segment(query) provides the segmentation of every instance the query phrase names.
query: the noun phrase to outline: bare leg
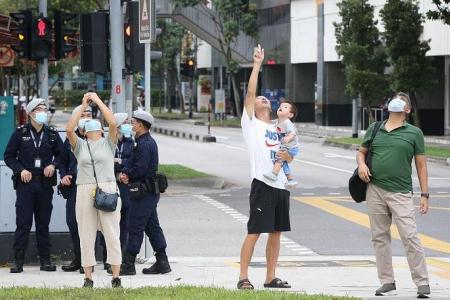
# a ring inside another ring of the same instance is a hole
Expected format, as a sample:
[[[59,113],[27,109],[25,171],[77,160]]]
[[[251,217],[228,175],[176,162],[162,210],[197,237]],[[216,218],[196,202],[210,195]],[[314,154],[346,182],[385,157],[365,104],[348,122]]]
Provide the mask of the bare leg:
[[[83,267],[85,275],[85,278],[87,278],[91,280],[92,280],[92,272],[93,266],[89,266],[91,267]]]
[[[114,278],[118,278],[120,273],[120,265],[111,265],[112,273],[112,277]]]
[[[276,232],[269,233],[269,235],[266,247],[266,258],[267,266],[266,279],[265,283],[270,283],[275,277],[275,273],[277,265],[279,255],[280,247],[280,242],[281,232],[278,231]]]
[[[277,160],[274,164],[273,170],[272,171],[273,173],[278,175],[278,174],[280,171],[282,167],[282,161]]]
[[[247,234],[247,235],[244,241],[241,249],[240,260],[240,274],[239,279],[247,279],[248,277],[248,270],[249,264],[253,255],[254,247],[260,235],[258,234]]]

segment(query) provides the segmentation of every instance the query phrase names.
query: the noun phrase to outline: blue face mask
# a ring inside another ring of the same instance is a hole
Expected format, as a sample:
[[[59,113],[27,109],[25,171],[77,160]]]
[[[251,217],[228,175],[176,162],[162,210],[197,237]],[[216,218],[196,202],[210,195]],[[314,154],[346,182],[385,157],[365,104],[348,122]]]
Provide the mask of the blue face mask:
[[[99,121],[95,120],[87,120],[85,123],[84,128],[85,132],[97,131],[101,130],[101,123]]]
[[[124,136],[128,138],[131,137],[132,133],[132,126],[129,124],[122,124],[119,129],[120,133],[124,135]]]
[[[47,113],[45,112],[37,112],[35,115],[34,120],[39,124],[44,124],[47,120]]]

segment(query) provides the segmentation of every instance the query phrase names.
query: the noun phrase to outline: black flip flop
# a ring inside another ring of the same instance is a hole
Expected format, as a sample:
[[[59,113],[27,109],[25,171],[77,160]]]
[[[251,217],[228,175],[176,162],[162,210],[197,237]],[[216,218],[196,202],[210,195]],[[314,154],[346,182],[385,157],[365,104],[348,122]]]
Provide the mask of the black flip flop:
[[[264,283],[264,287],[267,288],[291,288],[291,284],[290,286],[287,281],[284,281],[279,278],[275,278],[269,283]]]
[[[254,288],[254,287],[248,279],[246,278],[247,279],[242,279],[238,281],[237,286],[238,289],[244,289],[253,290]]]

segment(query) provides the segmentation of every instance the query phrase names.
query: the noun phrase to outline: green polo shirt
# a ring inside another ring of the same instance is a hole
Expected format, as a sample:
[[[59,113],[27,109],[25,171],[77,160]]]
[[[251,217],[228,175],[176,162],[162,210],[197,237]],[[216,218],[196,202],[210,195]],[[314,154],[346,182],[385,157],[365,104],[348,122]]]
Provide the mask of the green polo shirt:
[[[404,125],[389,132],[386,131],[384,124],[382,125],[373,142],[372,149],[372,153],[371,182],[381,188],[391,192],[397,192],[406,193],[412,191],[412,170],[411,166],[412,162],[412,158],[416,155],[425,155],[424,137],[422,131],[418,128],[404,121]],[[362,147],[369,148],[369,143],[375,123],[372,123],[369,127],[362,143]]]

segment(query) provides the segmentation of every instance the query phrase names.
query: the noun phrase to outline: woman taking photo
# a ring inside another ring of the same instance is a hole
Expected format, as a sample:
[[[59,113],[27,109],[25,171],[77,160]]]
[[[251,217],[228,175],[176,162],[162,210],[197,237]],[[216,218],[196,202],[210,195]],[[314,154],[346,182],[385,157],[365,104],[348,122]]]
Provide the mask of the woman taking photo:
[[[67,124],[67,135],[73,152],[78,162],[77,179],[76,216],[80,238],[81,258],[81,263],[85,273],[84,287],[93,287],[92,268],[96,264],[95,249],[96,231],[100,230],[104,236],[108,255],[107,262],[111,265],[113,276],[111,283],[113,287],[121,287],[121,281],[119,276],[121,261],[120,232],[120,218],[121,202],[119,197],[116,209],[112,213],[94,208],[94,201],[97,185],[103,192],[111,194],[117,193],[117,186],[114,171],[114,158],[117,140],[117,128],[114,116],[107,106],[101,100],[96,93],[86,93],[83,98],[81,107],[78,107]],[[109,134],[106,138],[102,136],[102,126],[98,120],[91,120],[85,122],[84,129],[86,140],[79,138],[74,132],[83,111],[92,103],[97,105],[109,126]]]

